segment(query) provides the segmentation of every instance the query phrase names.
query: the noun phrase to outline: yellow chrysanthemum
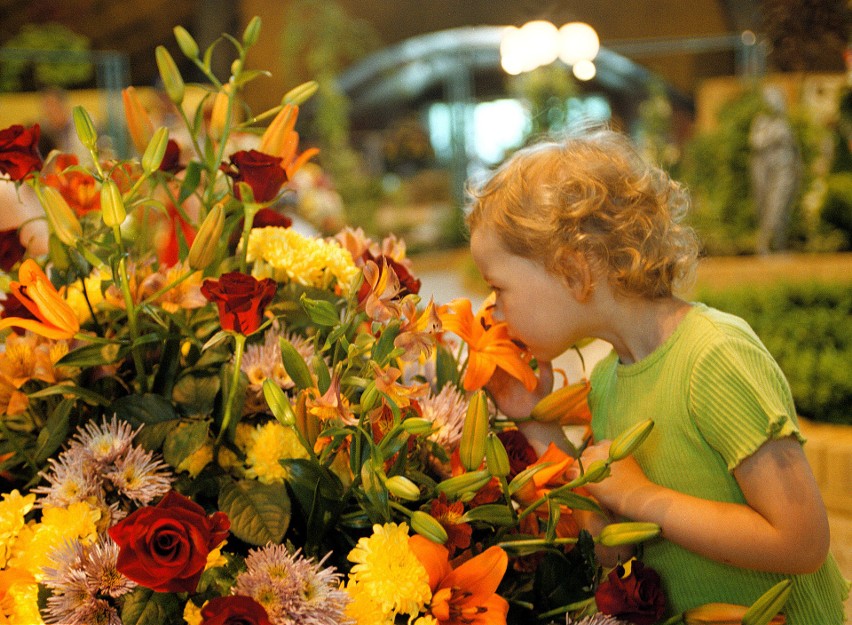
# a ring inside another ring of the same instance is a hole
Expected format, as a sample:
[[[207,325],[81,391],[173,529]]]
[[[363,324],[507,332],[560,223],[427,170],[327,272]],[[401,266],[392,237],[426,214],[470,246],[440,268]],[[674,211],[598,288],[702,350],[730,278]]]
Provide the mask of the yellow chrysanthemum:
[[[437,619],[431,615],[426,615],[418,618],[414,621],[413,625],[440,625]]]
[[[364,584],[360,584],[350,581],[344,588],[351,600],[347,605],[345,611],[346,616],[355,621],[355,625],[392,625],[394,621],[393,612],[388,612],[383,610],[380,602],[374,599],[371,593],[365,590]]]
[[[360,271],[355,265],[350,252],[342,248],[337,242],[303,236],[290,228],[269,227],[253,229],[249,237],[247,260],[256,262],[252,274],[257,278],[270,277],[280,282],[292,281],[302,285],[326,289],[335,279],[346,289],[358,275]]]
[[[41,522],[29,524],[22,529],[14,546],[10,564],[29,572],[39,580],[43,578],[42,567],[50,564],[50,555],[64,543],[75,538],[87,543],[97,539],[97,524],[101,515],[101,511],[84,502],[70,504],[67,508],[48,507],[44,508]]]
[[[431,598],[428,572],[408,546],[408,524],[387,523],[383,525],[373,525],[373,535],[361,538],[347,556],[348,560],[354,563],[349,575],[350,580],[362,586],[361,591],[369,594],[380,606],[385,613],[416,615]]]
[[[211,443],[206,443],[184,459],[176,468],[177,472],[187,471],[190,477],[195,478],[213,459],[213,447]]]
[[[308,454],[291,428],[285,427],[276,421],[272,421],[255,428],[246,450],[247,477],[254,478],[265,484],[280,483],[284,481],[288,475],[286,468],[280,464],[279,460],[287,458],[307,458]]]
[[[187,625],[201,625],[203,619],[201,615],[201,611],[202,607],[197,606],[191,601],[187,601],[183,614],[183,618]]]
[[[76,315],[80,323],[86,323],[91,317],[91,311],[89,305],[95,310],[99,308],[104,300],[101,287],[103,279],[100,272],[96,267],[85,280],[85,296],[81,285],[76,281],[68,286],[65,291],[65,299]]]
[[[13,550],[17,538],[24,525],[24,517],[33,507],[35,500],[35,494],[22,496],[17,489],[9,493],[4,493],[0,502],[0,569],[5,568]]]
[[[0,572],[0,614],[0,625],[44,625],[38,607],[38,585],[32,576],[25,572],[15,569],[8,569]]]

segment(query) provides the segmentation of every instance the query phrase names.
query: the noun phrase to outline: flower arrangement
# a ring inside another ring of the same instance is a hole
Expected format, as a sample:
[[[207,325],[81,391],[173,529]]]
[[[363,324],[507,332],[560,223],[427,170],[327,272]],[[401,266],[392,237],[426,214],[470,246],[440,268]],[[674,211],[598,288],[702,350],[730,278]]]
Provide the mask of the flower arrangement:
[[[128,128],[141,157],[121,161],[101,153],[91,117],[80,107],[73,112],[78,135],[92,156],[90,167],[56,152],[43,159],[36,148],[39,128],[15,126],[0,131],[0,171],[7,183],[34,189],[50,230],[47,256],[30,257],[13,231],[2,236],[3,350],[0,356],[0,469],[5,491],[0,500],[0,616],[8,623],[156,623],[290,625],[410,623],[440,625],[552,622],[653,624],[663,620],[665,601],[657,574],[633,559],[605,572],[596,560],[595,545],[618,546],[654,538],[660,528],[646,523],[613,524],[594,539],[573,520],[576,510],[599,510],[582,485],[606,478],[610,466],[639,445],[654,424],[646,423],[614,440],[609,460],[588,467],[552,446],[539,458],[512,422],[497,418],[483,388],[498,367],[528,385],[535,384],[534,364],[485,306],[475,314],[468,300],[423,304],[403,242],[391,236],[378,243],[352,227],[326,238],[296,233],[276,207],[296,173],[317,151],[299,151],[298,107],[316,89],[312,82],[293,88],[276,108],[254,116],[244,110],[239,90],[264,73],[245,68],[246,52],[258,38],[260,20],[253,19],[240,39],[224,36],[237,53],[229,80],[220,83],[187,30],[174,28],[180,49],[209,78],[208,92],[195,112],[183,111],[185,83],[165,47],[156,50],[164,88],[187,125],[185,146],[154,125],[131,87],[123,92]],[[667,621],[767,623],[783,602],[787,587],[778,587],[753,607],[706,606]],[[531,418],[587,425],[586,380],[564,386],[536,405]],[[255,133],[256,148],[234,149],[233,133]]]

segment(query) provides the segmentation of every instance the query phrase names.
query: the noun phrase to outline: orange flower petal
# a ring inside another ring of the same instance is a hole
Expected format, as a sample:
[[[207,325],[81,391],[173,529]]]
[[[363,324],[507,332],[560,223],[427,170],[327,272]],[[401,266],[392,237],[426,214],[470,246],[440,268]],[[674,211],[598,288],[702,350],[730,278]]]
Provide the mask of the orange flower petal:
[[[448,561],[449,555],[447,548],[424,537],[419,535],[414,535],[409,538],[409,547],[427,571],[429,575],[429,583],[430,587],[434,592],[438,585],[452,570]]]

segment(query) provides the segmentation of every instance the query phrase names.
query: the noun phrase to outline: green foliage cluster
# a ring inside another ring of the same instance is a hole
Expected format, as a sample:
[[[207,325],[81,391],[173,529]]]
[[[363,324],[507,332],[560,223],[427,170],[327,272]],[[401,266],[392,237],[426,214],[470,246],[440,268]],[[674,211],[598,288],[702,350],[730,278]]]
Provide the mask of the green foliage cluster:
[[[698,299],[709,305],[742,317],[749,323],[778,362],[789,382],[799,414],[815,421],[852,424],[852,379],[848,373],[852,359],[852,326],[848,323],[852,313],[852,284],[805,283],[796,285],[784,284],[759,289],[751,288],[699,294]]]
[[[90,80],[94,75],[94,67],[92,63],[69,60],[60,53],[87,53],[90,48],[89,38],[78,34],[58,23],[49,22],[42,24],[30,24],[23,26],[19,33],[5,42],[3,48],[13,51],[30,51],[35,55],[33,59],[11,55],[0,61],[0,91],[10,92],[20,90],[26,86],[42,88],[50,86],[61,87],[70,87]],[[32,74],[31,78],[35,85],[25,85],[28,71]],[[54,57],[38,57],[38,53],[56,53]]]

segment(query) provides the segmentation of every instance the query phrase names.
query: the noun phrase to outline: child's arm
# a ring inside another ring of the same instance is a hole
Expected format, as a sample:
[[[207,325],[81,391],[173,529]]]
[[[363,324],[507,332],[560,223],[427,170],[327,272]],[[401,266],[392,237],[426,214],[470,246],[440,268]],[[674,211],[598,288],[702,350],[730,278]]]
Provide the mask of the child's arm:
[[[657,523],[662,529],[663,537],[687,549],[714,560],[743,568],[790,574],[810,573],[818,569],[827,555],[829,544],[829,531],[826,512],[816,483],[800,443],[791,437],[766,442],[733,471],[748,505],[711,501],[684,494],[652,483],[631,456],[612,465],[612,475],[599,483],[587,486],[588,491],[614,512],[633,520]],[[605,441],[586,450],[583,457],[584,462],[606,458],[609,442]]]

